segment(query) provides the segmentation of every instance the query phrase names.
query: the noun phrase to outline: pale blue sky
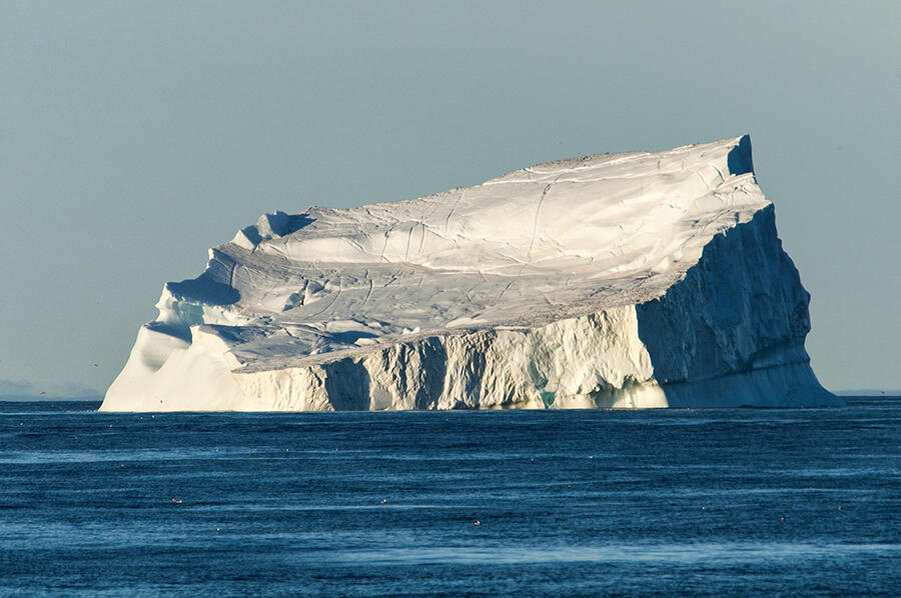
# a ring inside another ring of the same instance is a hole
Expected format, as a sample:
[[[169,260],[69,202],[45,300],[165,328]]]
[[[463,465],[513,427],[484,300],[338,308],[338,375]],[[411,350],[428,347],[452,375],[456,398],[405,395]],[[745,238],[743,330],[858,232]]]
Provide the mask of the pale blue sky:
[[[139,325],[151,319],[163,282],[196,276],[204,266],[208,247],[224,242],[267,210],[300,211],[312,204],[340,207],[408,198],[478,182],[525,165],[584,154],[670,147],[752,133],[758,182],[776,206],[779,232],[812,297],[813,332],[807,343],[818,376],[828,388],[901,387],[901,191],[901,2],[378,2],[0,2],[0,202],[4,224],[0,240],[0,379],[23,381],[54,391],[73,384],[104,390],[125,362]]]

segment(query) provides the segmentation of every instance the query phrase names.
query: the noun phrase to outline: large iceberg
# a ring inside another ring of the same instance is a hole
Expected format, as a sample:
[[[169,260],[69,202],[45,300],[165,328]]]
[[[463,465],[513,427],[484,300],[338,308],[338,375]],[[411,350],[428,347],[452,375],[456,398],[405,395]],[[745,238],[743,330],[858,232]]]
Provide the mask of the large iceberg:
[[[690,145],[659,153],[603,154],[548,163],[519,170],[473,187],[459,188],[422,198],[343,209],[313,207],[297,216],[276,212],[239,231],[232,240],[211,250],[206,270],[197,279],[166,283],[158,303],[159,317],[141,328],[126,366],[108,390],[102,411],[234,410],[289,411],[535,408],[610,408],[840,405],[816,380],[803,344],[809,329],[808,296],[777,235],[773,207],[755,182],[749,136],[711,143]]]

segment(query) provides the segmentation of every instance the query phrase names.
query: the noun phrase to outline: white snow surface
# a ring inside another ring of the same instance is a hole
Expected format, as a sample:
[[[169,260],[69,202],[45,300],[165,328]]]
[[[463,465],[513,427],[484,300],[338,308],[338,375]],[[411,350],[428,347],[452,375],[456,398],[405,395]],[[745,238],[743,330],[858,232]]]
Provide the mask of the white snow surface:
[[[603,154],[548,163],[519,170],[478,185],[411,200],[340,209],[313,207],[300,214],[270,213],[211,251],[207,268],[198,278],[164,285],[158,319],[143,326],[127,364],[108,391],[101,409],[110,411],[656,407],[677,406],[809,406],[841,403],[817,383],[803,345],[809,328],[808,295],[776,235],[773,207],[758,187],[753,170],[748,136],[654,153]]]

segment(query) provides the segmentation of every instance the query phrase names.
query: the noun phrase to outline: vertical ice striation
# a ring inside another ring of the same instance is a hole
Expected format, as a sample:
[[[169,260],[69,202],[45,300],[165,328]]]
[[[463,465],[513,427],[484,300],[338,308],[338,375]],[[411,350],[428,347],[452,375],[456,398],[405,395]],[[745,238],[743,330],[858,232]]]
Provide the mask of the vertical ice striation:
[[[211,252],[208,267],[197,279],[164,285],[158,319],[142,327],[127,364],[108,391],[102,409],[113,411],[174,410],[382,410],[394,409],[805,406],[840,404],[814,377],[803,342],[809,330],[808,294],[776,234],[774,209],[756,184],[749,137],[687,146],[664,152],[599,155],[532,166],[470,188],[461,188],[418,199],[340,210],[313,207],[301,214],[269,213]]]

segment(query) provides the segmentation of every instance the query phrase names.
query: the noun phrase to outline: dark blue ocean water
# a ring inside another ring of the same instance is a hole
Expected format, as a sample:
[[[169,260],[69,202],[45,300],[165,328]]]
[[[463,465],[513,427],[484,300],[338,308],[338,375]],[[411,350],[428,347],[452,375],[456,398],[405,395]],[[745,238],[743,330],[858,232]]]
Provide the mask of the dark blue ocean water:
[[[426,595],[799,595],[901,595],[901,399],[850,399],[848,407],[816,410],[529,411],[305,414],[101,414],[85,403],[0,403],[0,595]]]

